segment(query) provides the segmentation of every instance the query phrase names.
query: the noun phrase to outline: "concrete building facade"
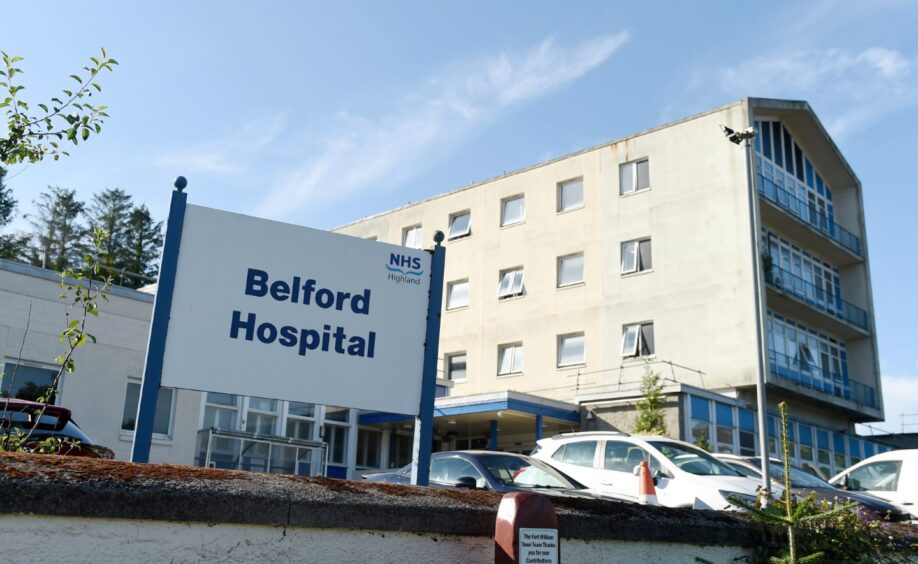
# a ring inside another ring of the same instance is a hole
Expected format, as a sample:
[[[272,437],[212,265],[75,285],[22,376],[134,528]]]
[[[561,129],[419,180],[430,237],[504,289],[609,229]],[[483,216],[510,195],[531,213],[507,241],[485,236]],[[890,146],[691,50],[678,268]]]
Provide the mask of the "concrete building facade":
[[[716,450],[755,453],[755,386],[758,370],[754,258],[765,266],[764,319],[770,438],[774,449],[775,404],[787,400],[792,418],[795,461],[830,474],[885,447],[855,436],[854,423],[883,420],[861,184],[806,102],[748,99],[340,227],[340,233],[415,247],[430,247],[436,229],[448,235],[434,448],[440,449],[488,448],[527,453],[539,437],[581,429],[632,429],[641,376],[649,369],[663,378],[668,433],[690,441],[708,441]],[[171,406],[153,447],[152,460],[203,464],[198,431],[212,427],[285,439],[324,441],[328,446],[331,475],[354,477],[365,469],[401,467],[410,460],[412,424],[407,416],[212,393],[167,390],[160,403]],[[66,378],[58,401],[73,409],[87,432],[126,458],[130,448],[130,407],[139,386],[152,303],[147,294],[118,289],[98,325],[100,343],[81,355],[76,373]],[[0,262],[0,352],[7,366],[18,359],[38,365],[55,357],[57,302],[53,273]],[[252,469],[314,473],[317,461],[276,447],[254,458]],[[757,130],[751,175],[744,150],[725,140],[719,126]],[[762,258],[753,255],[750,189],[758,199]],[[30,306],[33,325],[19,355]]]

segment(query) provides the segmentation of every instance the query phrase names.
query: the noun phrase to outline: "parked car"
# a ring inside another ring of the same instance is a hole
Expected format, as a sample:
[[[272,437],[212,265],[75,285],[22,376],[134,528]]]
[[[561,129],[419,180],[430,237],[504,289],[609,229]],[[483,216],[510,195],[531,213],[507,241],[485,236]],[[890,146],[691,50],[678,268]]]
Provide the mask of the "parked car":
[[[817,501],[826,501],[830,503],[843,503],[856,502],[865,509],[882,517],[894,522],[908,521],[910,517],[908,513],[901,508],[877,497],[862,493],[842,490],[815,476],[796,467],[790,467],[791,490],[799,499],[814,493]],[[742,456],[730,454],[715,454],[714,456],[744,475],[757,479],[761,479],[761,459],[756,457]],[[772,479],[778,484],[784,484],[784,467],[780,460],[770,459],[770,471]]]
[[[489,490],[499,492],[527,491],[557,496],[578,497],[595,497],[581,484],[548,465],[525,455],[492,451],[446,451],[432,454],[429,480],[432,487],[450,487]],[[399,484],[410,484],[411,464],[393,472],[377,472],[364,474],[362,478],[371,481]]]
[[[828,482],[848,492],[861,492],[884,499],[900,506],[911,514],[912,520],[918,520],[918,449],[888,451],[875,455],[862,461],[839,473]]]
[[[59,437],[63,441],[55,447],[55,454],[96,458],[112,459],[114,455],[112,450],[96,443],[85,434],[72,419],[70,410],[59,406],[42,404],[37,402],[8,398],[0,398],[0,435],[21,433],[30,436],[26,443],[27,447],[34,448],[40,442],[49,437]]]
[[[740,474],[705,451],[688,443],[665,437],[632,435],[616,432],[579,432],[562,434],[538,441],[531,455],[552,465],[601,495],[636,501],[638,494],[638,479],[636,469],[642,461],[648,461],[654,480],[658,502],[663,506],[719,509],[735,509],[727,498],[734,496],[751,504],[756,501],[758,482]]]

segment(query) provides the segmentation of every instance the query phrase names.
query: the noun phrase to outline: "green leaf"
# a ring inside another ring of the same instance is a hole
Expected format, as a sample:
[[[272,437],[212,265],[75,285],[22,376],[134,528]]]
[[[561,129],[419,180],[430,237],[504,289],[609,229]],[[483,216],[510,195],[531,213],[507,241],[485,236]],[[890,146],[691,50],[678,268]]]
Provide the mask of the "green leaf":
[[[61,91],[68,97],[72,97],[73,95],[72,91],[64,89]]]
[[[101,87],[98,83],[92,83],[92,86],[99,92],[101,92],[102,88]]]
[[[48,112],[48,106],[42,103],[39,103],[38,105],[43,111]]]
[[[82,79],[77,75],[70,75],[71,79],[72,78],[80,84],[82,84]]]
[[[86,128],[82,129],[82,138],[84,141],[88,139],[90,135],[90,130]]]

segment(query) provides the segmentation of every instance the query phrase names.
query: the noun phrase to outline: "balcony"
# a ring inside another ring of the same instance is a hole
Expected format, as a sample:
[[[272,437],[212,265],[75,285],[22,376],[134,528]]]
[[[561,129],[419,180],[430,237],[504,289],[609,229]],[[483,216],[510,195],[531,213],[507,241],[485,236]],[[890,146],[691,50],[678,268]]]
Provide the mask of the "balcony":
[[[857,337],[869,333],[869,319],[866,311],[842,299],[837,295],[830,294],[823,288],[785,269],[773,265],[770,271],[766,271],[765,278],[769,287],[800,302],[808,305],[836,321],[840,321],[863,331],[860,335],[838,328],[833,332],[846,337]]]
[[[798,227],[805,227],[807,231],[816,230],[831,242],[830,249],[818,249],[821,254],[839,264],[849,264],[857,261],[852,261],[852,255],[858,259],[863,258],[861,242],[859,238],[851,232],[836,224],[833,218],[815,208],[761,174],[757,174],[757,180],[758,190],[765,200],[775,207],[792,216],[796,219],[797,229],[791,229],[791,234],[800,238],[803,230]],[[763,219],[766,219],[767,211],[762,209]]]
[[[784,380],[843,399],[852,401],[861,406],[878,409],[876,393],[875,388],[856,382],[849,381],[848,377],[835,373],[794,357],[769,350],[769,370],[772,375]]]

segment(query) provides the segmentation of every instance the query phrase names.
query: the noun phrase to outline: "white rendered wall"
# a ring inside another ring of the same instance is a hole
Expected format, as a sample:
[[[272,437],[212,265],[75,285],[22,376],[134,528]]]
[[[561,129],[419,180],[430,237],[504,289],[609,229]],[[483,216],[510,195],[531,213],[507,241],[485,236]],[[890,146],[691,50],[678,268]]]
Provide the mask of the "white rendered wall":
[[[84,562],[212,562],[402,563],[406,562],[487,563],[494,561],[494,547],[492,538],[409,532],[331,529],[306,529],[262,526],[36,516],[6,516],[0,516],[0,541],[7,561],[13,563],[32,563],[37,561]],[[694,563],[696,555],[715,562],[728,562],[751,553],[739,547],[696,546],[683,544],[561,539],[561,557],[563,561],[587,564],[593,562]]]

